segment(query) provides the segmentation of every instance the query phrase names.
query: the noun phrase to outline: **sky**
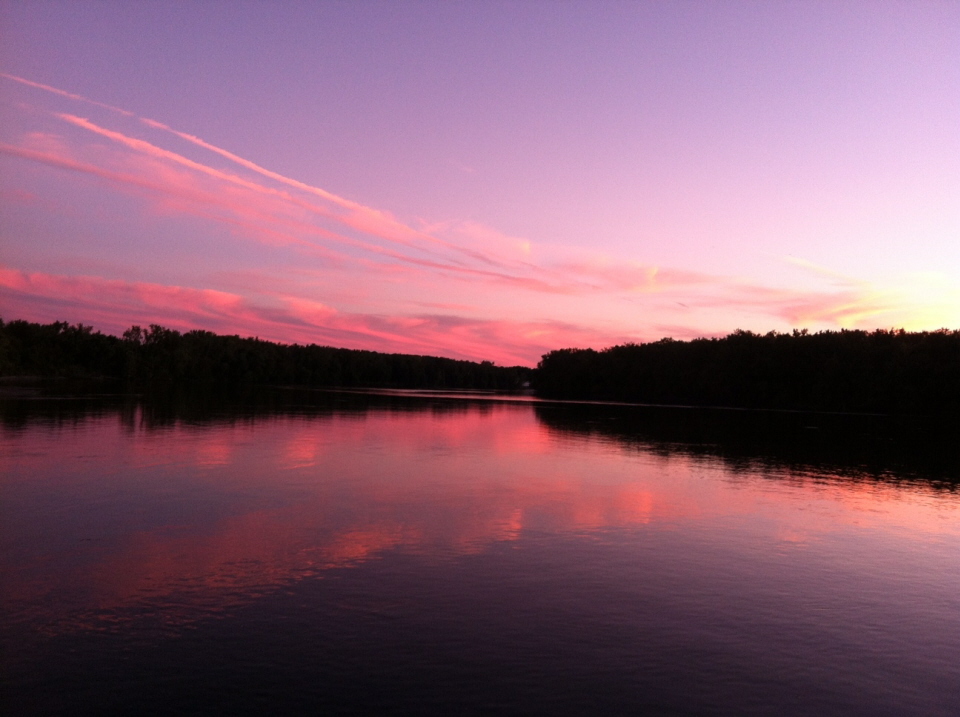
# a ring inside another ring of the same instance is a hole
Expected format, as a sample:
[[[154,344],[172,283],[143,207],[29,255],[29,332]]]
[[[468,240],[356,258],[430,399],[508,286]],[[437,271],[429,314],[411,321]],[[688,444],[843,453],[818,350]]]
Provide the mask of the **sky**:
[[[110,334],[150,323],[267,339],[530,365],[552,349],[725,335],[735,330],[960,329],[960,3],[954,2],[320,2],[0,2],[0,318],[83,323]]]

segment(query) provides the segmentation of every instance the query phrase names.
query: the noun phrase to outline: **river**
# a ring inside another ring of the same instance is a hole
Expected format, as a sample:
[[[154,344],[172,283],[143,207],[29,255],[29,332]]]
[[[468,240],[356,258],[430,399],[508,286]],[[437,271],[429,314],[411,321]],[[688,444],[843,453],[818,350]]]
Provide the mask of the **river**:
[[[960,715],[960,476],[956,446],[925,428],[875,418],[543,403],[476,395],[418,395],[277,390],[230,400],[24,394],[0,400],[0,634],[6,714],[142,714]]]

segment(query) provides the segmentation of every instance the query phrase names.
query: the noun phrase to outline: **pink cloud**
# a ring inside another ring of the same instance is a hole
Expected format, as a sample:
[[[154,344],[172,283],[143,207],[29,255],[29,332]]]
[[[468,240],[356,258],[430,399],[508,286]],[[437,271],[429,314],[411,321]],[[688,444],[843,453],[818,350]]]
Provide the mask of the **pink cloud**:
[[[712,309],[745,311],[756,316],[769,316],[796,328],[866,328],[879,327],[888,328],[903,318],[897,315],[907,308],[908,298],[880,289],[865,282],[849,281],[846,286],[821,290],[799,290],[775,288],[731,280],[727,285],[718,285],[719,291],[692,294],[683,300],[693,310]]]
[[[469,266],[441,255],[435,258],[407,254],[335,232],[291,216],[291,211],[297,208],[316,209],[313,205],[292,198],[285,192],[271,189],[197,163],[136,139],[98,128],[98,131],[145,155],[139,160],[135,154],[124,158],[125,172],[108,169],[47,151],[0,144],[0,152],[43,163],[57,168],[89,174],[119,185],[126,185],[167,197],[161,205],[172,210],[245,228],[248,235],[272,245],[295,244],[303,248],[315,245],[304,239],[304,235],[353,248],[381,258],[400,262],[432,272],[444,272],[506,285],[524,290],[554,294],[571,294],[591,290],[590,286],[576,276],[527,266],[515,273],[489,268],[493,262],[485,260],[482,266]],[[203,190],[192,176],[164,165],[163,161],[170,161],[221,182]],[[215,207],[241,217],[242,221],[211,212],[202,207]],[[85,128],[96,127],[84,119],[64,115],[69,121]],[[545,278],[527,275],[530,268]],[[350,256],[339,251],[340,259],[346,259]]]
[[[488,252],[467,248],[452,242],[445,241],[429,233],[418,231],[394,218],[390,213],[369,207],[314,186],[269,170],[253,162],[192,135],[177,130],[163,123],[147,118],[140,118],[143,123],[153,128],[170,133],[186,141],[215,153],[247,169],[286,185],[319,197],[347,210],[348,214],[337,216],[344,223],[365,233],[407,244],[419,241],[425,241],[466,255],[472,258],[494,266],[501,265]]]
[[[597,290],[611,292],[642,293],[659,293],[679,289],[687,289],[705,286],[717,287],[731,283],[731,279],[722,276],[644,264],[600,255],[596,255],[585,259],[563,261],[556,265],[557,270],[572,276],[580,277],[581,281],[588,282]]]
[[[372,281],[378,272],[397,270],[379,263],[385,260],[401,262],[422,274],[423,279],[445,275],[494,282],[521,292],[574,296],[580,294],[614,293],[651,294],[683,297],[683,303],[696,310],[747,311],[755,317],[767,316],[791,326],[857,326],[880,320],[896,307],[891,298],[860,284],[827,291],[796,291],[775,289],[725,277],[604,260],[572,262],[539,271],[555,280],[551,283],[535,276],[494,271],[488,268],[456,265],[428,258],[411,256],[333,232],[292,216],[283,196],[251,190],[247,184],[204,188],[192,174],[163,165],[162,158],[127,156],[125,171],[110,170],[69,157],[23,147],[0,145],[1,152],[71,171],[84,173],[166,198],[160,204],[173,211],[229,224],[256,240],[271,246],[290,246],[304,254],[330,262],[353,263],[366,272],[365,280]],[[358,330],[361,335],[408,347],[401,327],[380,328],[373,321]],[[341,323],[330,340],[358,341],[357,331]],[[567,345],[574,345],[574,340],[595,345],[594,336],[566,332]],[[344,252],[346,247],[363,250],[377,258],[373,261]],[[33,139],[41,146],[56,147],[52,139],[38,136]],[[467,347],[478,332],[456,329],[471,336],[460,343]],[[444,343],[426,343],[434,351],[444,351]],[[559,345],[543,343],[537,344],[546,351]],[[487,342],[479,342],[475,349],[482,350]],[[424,337],[429,333],[425,327],[419,334]],[[315,241],[329,242],[324,248]],[[623,333],[610,339],[623,339]]]
[[[39,198],[35,193],[16,188],[11,190],[0,190],[0,200],[7,203],[28,204],[26,205],[38,203]]]
[[[322,198],[351,211],[348,215],[339,214],[281,191],[205,165],[145,141],[103,128],[83,118],[67,114],[57,114],[58,118],[74,125],[108,138],[139,153],[178,164],[221,181],[277,199],[329,219],[335,220],[371,236],[399,243],[406,247],[424,251],[423,241],[434,245],[427,253],[433,253],[439,248],[450,250],[481,262],[485,267],[464,267],[461,260],[446,255],[428,259],[398,253],[340,235],[339,240],[388,257],[430,268],[463,273],[550,293],[572,293],[591,289],[589,281],[598,277],[604,279],[606,290],[635,290],[636,282],[625,281],[624,269],[609,267],[605,273],[596,267],[570,265],[546,268],[525,261],[509,263],[495,258],[488,251],[491,245],[527,255],[530,251],[529,242],[504,235],[474,222],[462,222],[451,227],[458,235],[483,244],[484,250],[462,246],[413,229],[393,219],[389,214],[339,197],[323,190],[273,172],[229,152],[153,120],[143,120],[149,126],[167,131],[212,151],[262,175]],[[667,272],[666,276],[677,277],[680,272]],[[529,277],[528,272],[541,275]]]
[[[120,186],[127,186],[163,197],[158,205],[176,213],[185,213],[243,228],[254,238],[270,245],[295,244],[309,248],[311,253],[316,253],[316,245],[289,231],[281,231],[285,228],[399,259],[404,257],[363,242],[340,235],[320,227],[284,216],[278,204],[266,202],[260,197],[226,191],[211,191],[202,189],[188,174],[177,172],[149,160],[133,161],[128,157],[126,163],[132,171],[115,171],[47,151],[39,151],[31,148],[0,144],[0,152],[65,170],[91,175]],[[241,218],[240,220],[210,211],[210,207],[226,211]],[[336,254],[328,252],[324,255],[331,257]]]
[[[174,135],[197,146],[217,154],[247,169],[294,188],[309,193],[345,210],[347,214],[327,214],[362,232],[405,243],[424,241],[465,253],[476,259],[495,264],[493,260],[479,252],[471,251],[416,230],[396,220],[389,213],[366,206],[322,189],[285,176],[262,167],[253,162],[190,134],[179,131],[161,122],[147,118],[140,118],[145,125]],[[248,181],[240,177],[217,170],[146,142],[99,126],[88,120],[71,114],[62,113],[55,115],[65,121],[123,144],[136,151],[188,166],[192,169],[254,190],[280,194],[295,202],[293,197]],[[0,72],[1,77],[64,97],[111,110],[127,116],[137,116],[132,112],[47,85]],[[305,206],[312,211],[322,211],[318,206],[310,204]]]
[[[136,153],[126,159],[127,166],[135,166],[136,174],[111,172],[69,160],[61,160],[5,146],[3,151],[68,169],[87,172],[115,182],[125,182],[143,189],[157,191],[198,204],[213,205],[267,225],[252,233],[267,237],[269,243],[306,243],[293,237],[302,233],[341,244],[387,259],[417,266],[429,272],[446,272],[514,287],[519,290],[568,295],[602,292],[658,292],[679,286],[723,283],[723,278],[630,263],[594,256],[587,260],[562,262],[552,265],[539,265],[526,259],[531,250],[529,242],[503,234],[472,221],[431,227],[453,233],[458,239],[522,257],[520,261],[506,262],[495,259],[486,251],[460,246],[399,224],[388,215],[273,172],[229,152],[153,120],[143,120],[149,126],[168,131],[262,175],[321,198],[363,217],[362,221],[345,221],[343,215],[288,193],[200,163],[150,143],[102,127],[75,115],[61,113],[56,116],[65,122],[107,138]],[[378,239],[388,239],[416,252],[411,254],[347,236],[289,216],[295,208],[348,225]],[[202,193],[188,176],[174,172],[163,163],[170,163],[213,180],[216,184]],[[236,222],[180,205],[180,209],[208,219]],[[452,248],[460,252],[460,258],[435,253],[441,248]],[[422,257],[422,242],[425,238],[434,246]],[[463,256],[480,261],[480,266],[463,264]],[[155,163],[132,160],[137,155],[151,158]],[[387,219],[391,229],[381,232]],[[239,223],[252,230],[250,223]]]
[[[429,315],[408,316],[347,313],[299,296],[275,296],[271,303],[257,303],[241,295],[215,290],[106,279],[92,276],[62,276],[0,267],[0,290],[7,320],[19,318],[36,321],[65,320],[90,324],[115,335],[132,324],[158,323],[180,330],[203,329],[286,342],[315,343],[372,350],[491,360],[501,364],[533,364],[547,351],[560,346],[588,344],[599,347],[623,341],[625,337],[557,321],[526,322]]]
[[[133,112],[94,100],[47,85],[28,80],[27,79],[5,73],[0,73],[0,77],[28,86],[71,99],[84,102],[93,105],[113,111],[126,116],[134,116]]]
[[[295,271],[316,273],[313,286],[290,290],[291,281],[260,274],[246,294],[264,299],[259,305],[236,293],[235,303],[215,311],[213,299],[188,293],[202,290],[144,284],[142,291],[97,285],[118,302],[115,312],[104,302],[90,302],[90,313],[71,320],[113,316],[125,324],[145,319],[117,318],[137,312],[180,320],[187,326],[261,335],[287,341],[323,341],[353,346],[487,358],[500,356],[532,363],[541,351],[564,346],[603,346],[670,328],[675,337],[722,333],[738,328],[768,328],[890,325],[905,313],[903,296],[795,260],[798,265],[814,269],[824,288],[809,290],[776,289],[751,281],[542,246],[472,221],[406,224],[389,214],[280,174],[201,139],[154,120],[140,118],[146,127],[174,136],[235,165],[229,172],[71,114],[61,113],[54,117],[84,132],[69,135],[88,139],[68,147],[62,138],[34,133],[26,136],[23,146],[0,145],[0,152],[67,171],[89,175],[148,199],[153,211],[221,223],[238,236],[276,249],[276,256]],[[356,294],[379,295],[369,313],[342,312],[312,299],[332,300],[344,283],[356,284]],[[84,301],[65,284],[46,292],[37,290],[8,288],[27,311],[30,297],[41,307]],[[133,114],[65,91],[12,76],[0,75],[19,83],[123,113]],[[412,307],[428,308],[447,315],[413,315]],[[403,289],[390,294],[379,290],[389,280]],[[108,281],[86,277],[59,277],[63,281]],[[550,316],[564,316],[564,323],[547,320]],[[497,313],[511,320],[491,320]],[[591,331],[585,325],[608,327]]]
[[[262,185],[239,176],[213,168],[147,142],[98,126],[87,119],[64,113],[54,115],[64,121],[110,139],[135,151],[180,165],[230,184],[277,198],[306,210],[337,221],[360,232],[422,251],[433,251],[423,243],[431,244],[465,254],[469,257],[495,266],[499,263],[485,254],[461,247],[415,230],[395,220],[387,213],[346,200],[323,190],[283,176],[265,169],[253,163],[184,133],[180,133],[155,122],[150,126],[161,127],[230,159],[256,172],[326,200],[335,206],[348,210],[346,214],[332,210],[329,206],[323,206],[297,198],[287,192]]]

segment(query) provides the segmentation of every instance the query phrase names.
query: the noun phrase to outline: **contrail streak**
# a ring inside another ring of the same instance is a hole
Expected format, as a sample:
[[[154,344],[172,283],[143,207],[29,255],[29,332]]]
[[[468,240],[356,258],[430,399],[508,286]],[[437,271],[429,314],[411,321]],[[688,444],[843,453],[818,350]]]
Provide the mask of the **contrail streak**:
[[[47,85],[35,82],[13,75],[0,72],[1,77],[26,85],[75,100],[88,103],[97,106],[131,117],[136,117],[135,113],[76,94]]]
[[[414,229],[393,218],[387,213],[345,198],[320,188],[274,172],[218,146],[209,143],[196,136],[180,131],[156,120],[139,116],[133,112],[54,87],[5,73],[0,73],[0,77],[77,101],[108,109],[129,117],[137,117],[143,123],[152,128],[170,133],[188,142],[219,155],[249,170],[286,185],[319,197],[349,212],[347,216],[338,216],[340,221],[358,230],[387,240],[400,242],[412,246],[412,242],[420,241],[443,247],[495,267],[508,268],[504,264],[483,253],[453,243]],[[75,121],[81,119],[70,115],[59,114],[60,118],[101,133],[116,140],[125,136],[118,133],[108,134],[109,130],[103,130],[92,123],[87,126]],[[180,156],[169,152],[168,160]],[[196,170],[204,166],[194,162]],[[239,177],[227,175],[241,181]]]

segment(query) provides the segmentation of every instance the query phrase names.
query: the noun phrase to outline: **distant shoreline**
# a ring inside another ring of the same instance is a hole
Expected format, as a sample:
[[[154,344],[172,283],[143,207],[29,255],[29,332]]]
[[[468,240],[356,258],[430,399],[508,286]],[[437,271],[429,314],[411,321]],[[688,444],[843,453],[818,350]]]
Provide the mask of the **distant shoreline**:
[[[546,353],[536,369],[436,357],[316,346],[288,345],[203,331],[179,332],[153,324],[147,330],[134,325],[121,338],[93,331],[88,325],[0,320],[0,383],[56,378],[121,380],[132,387],[271,385],[358,392],[370,390],[448,397],[450,391],[483,400],[728,411],[760,411],[872,416],[960,414],[960,331],[908,332],[900,330],[770,333],[763,335],[741,331],[719,338],[618,345],[607,349],[560,349]]]
[[[444,389],[511,390],[528,386],[531,369],[524,367],[501,367],[487,361],[480,362],[407,354],[392,354],[314,345],[286,345],[253,338],[244,338],[197,330],[183,333],[154,324],[146,329],[134,325],[119,337],[104,334],[82,324],[71,325],[65,322],[38,324],[19,320],[0,322],[0,377],[16,375],[84,379],[112,378],[136,385],[170,386],[187,383],[227,386],[245,384],[298,385],[316,387],[358,387]]]
[[[547,398],[606,400],[643,404],[852,414],[940,414],[960,412],[960,331],[943,330],[932,332],[909,332],[897,330],[774,333],[762,335],[739,331],[722,338],[676,341],[665,339],[654,343],[618,345],[601,351],[589,349],[562,349],[545,354],[533,379],[538,395]]]

